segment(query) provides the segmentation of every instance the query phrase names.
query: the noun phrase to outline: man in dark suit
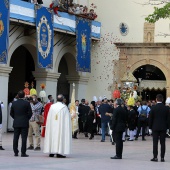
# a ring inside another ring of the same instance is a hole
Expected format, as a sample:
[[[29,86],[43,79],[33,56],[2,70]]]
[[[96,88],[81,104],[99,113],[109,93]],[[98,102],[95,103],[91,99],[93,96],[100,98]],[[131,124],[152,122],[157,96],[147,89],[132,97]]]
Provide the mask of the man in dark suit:
[[[18,156],[19,151],[18,148],[18,142],[20,134],[21,134],[22,139],[21,156],[22,157],[26,157],[30,156],[26,154],[26,147],[28,132],[29,125],[29,121],[32,115],[32,112],[31,107],[29,102],[24,100],[25,93],[22,90],[18,92],[18,96],[19,98],[18,100],[13,102],[11,108],[10,116],[11,114],[11,116],[14,120],[13,124],[14,132],[13,144],[13,148],[15,155],[13,156]]]
[[[79,105],[78,109],[79,115],[78,114],[79,119],[78,117],[79,130],[79,134],[81,131],[83,134],[83,124],[82,120],[83,112],[83,107],[85,104],[85,99],[82,99],[80,104]]]
[[[79,120],[80,118],[79,123],[80,126],[78,127],[81,128],[81,131],[83,131],[85,135],[85,137],[89,137],[88,136],[87,130],[85,124],[86,126],[87,117],[90,110],[90,107],[88,105],[88,101],[84,99],[81,100],[82,104],[79,105],[79,110],[78,108],[79,116]]]
[[[165,150],[165,145],[166,131],[168,128],[168,121],[169,111],[168,107],[163,104],[163,96],[160,94],[159,93],[156,97],[156,100],[157,104],[151,108],[150,116],[149,117],[149,130],[150,134],[152,131],[153,139],[153,159],[150,160],[156,162],[158,161],[157,154],[158,156],[158,141],[160,137],[161,151],[161,162],[164,162]]]
[[[102,134],[102,138],[101,142],[105,142],[105,136],[108,125],[108,124],[110,121],[110,116],[107,116],[106,112],[107,113],[111,113],[113,110],[109,104],[107,103],[107,99],[108,98],[104,97],[103,102],[103,104],[99,106],[98,111],[99,109],[99,113],[101,117],[101,122]]]
[[[121,99],[117,99],[114,104],[115,110],[114,108],[113,114],[111,128],[114,132],[115,139],[116,145],[116,154],[113,158],[112,156],[111,159],[122,159],[123,147],[123,142],[122,137],[124,130],[125,132],[126,122],[126,112],[124,108],[122,106],[121,108],[122,101]]]

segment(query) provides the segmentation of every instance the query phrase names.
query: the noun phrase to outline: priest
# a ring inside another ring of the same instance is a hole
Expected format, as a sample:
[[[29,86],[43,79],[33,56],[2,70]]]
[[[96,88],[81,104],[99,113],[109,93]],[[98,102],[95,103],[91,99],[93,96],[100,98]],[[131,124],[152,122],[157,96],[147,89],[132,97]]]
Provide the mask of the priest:
[[[49,157],[54,157],[55,154],[58,158],[65,158],[67,154],[68,155],[71,154],[72,140],[72,133],[71,120],[71,116],[68,109],[66,105],[62,104],[64,97],[64,96],[60,94],[60,95],[57,96],[57,103],[53,104],[50,108],[47,118],[45,135],[44,148],[44,153],[48,153],[49,155]]]

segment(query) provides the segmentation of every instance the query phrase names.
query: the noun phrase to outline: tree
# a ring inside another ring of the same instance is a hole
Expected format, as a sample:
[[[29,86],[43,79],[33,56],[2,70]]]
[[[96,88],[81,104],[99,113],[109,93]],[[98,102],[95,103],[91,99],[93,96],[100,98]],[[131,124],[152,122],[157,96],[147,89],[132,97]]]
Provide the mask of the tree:
[[[150,23],[154,23],[160,19],[163,18],[161,19],[165,19],[170,18],[170,3],[165,4],[163,7],[160,8],[156,7],[154,7],[154,11],[153,14],[147,15],[149,16],[145,18],[146,21]]]

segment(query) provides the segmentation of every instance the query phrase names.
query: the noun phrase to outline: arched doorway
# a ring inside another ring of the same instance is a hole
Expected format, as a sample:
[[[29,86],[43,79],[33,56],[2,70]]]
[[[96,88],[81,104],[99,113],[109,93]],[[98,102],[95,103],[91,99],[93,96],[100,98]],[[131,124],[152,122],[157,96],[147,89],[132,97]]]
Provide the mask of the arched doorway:
[[[60,61],[58,69],[58,72],[61,73],[59,78],[58,81],[57,90],[57,94],[63,94],[67,101],[67,105],[69,102],[69,98],[70,100],[69,96],[70,90],[70,86],[66,78],[66,77],[68,74],[68,66],[65,58],[64,55]]]
[[[8,100],[9,102],[12,101],[15,96],[15,95],[19,90],[24,89],[24,82],[30,82],[28,83],[34,82],[35,87],[36,85],[35,79],[32,73],[32,71],[35,71],[35,66],[34,61],[31,54],[30,53],[25,47],[21,45],[13,52],[10,62],[10,66],[13,67],[12,71],[10,74],[9,78],[8,93]]]
[[[163,98],[166,99],[166,78],[163,72],[157,67],[156,66],[147,64],[148,65],[143,65],[134,70],[133,74],[137,80],[139,85],[140,81],[139,80],[141,79],[143,83],[144,87],[142,87],[142,93],[141,91],[142,99],[147,100],[155,100],[157,94],[161,94],[165,97]]]

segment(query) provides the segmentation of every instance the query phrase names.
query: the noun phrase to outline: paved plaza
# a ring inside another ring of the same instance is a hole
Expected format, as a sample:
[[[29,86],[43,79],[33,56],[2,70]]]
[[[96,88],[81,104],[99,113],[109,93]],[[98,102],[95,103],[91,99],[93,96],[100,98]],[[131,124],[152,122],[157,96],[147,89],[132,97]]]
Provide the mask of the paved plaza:
[[[27,151],[27,154],[29,154],[29,158],[21,157],[14,157],[12,149],[12,143],[13,133],[8,133],[3,135],[3,146],[5,149],[5,151],[0,151],[0,170],[60,170],[73,170],[71,169],[78,170],[117,170],[115,169],[122,170],[170,170],[170,139],[167,139],[167,150],[164,163],[160,162],[149,162],[152,157],[152,141],[151,137],[146,137],[147,141],[141,141],[140,137],[138,141],[128,142],[127,140],[124,144],[124,151],[122,160],[113,160],[109,157],[115,155],[115,146],[111,145],[109,141],[109,137],[106,137],[106,142],[100,142],[102,136],[96,136],[92,141],[82,135],[78,135],[79,139],[73,139],[73,154],[65,159],[59,158],[51,158],[46,154],[41,151]],[[42,141],[42,147],[43,145],[43,139]]]

